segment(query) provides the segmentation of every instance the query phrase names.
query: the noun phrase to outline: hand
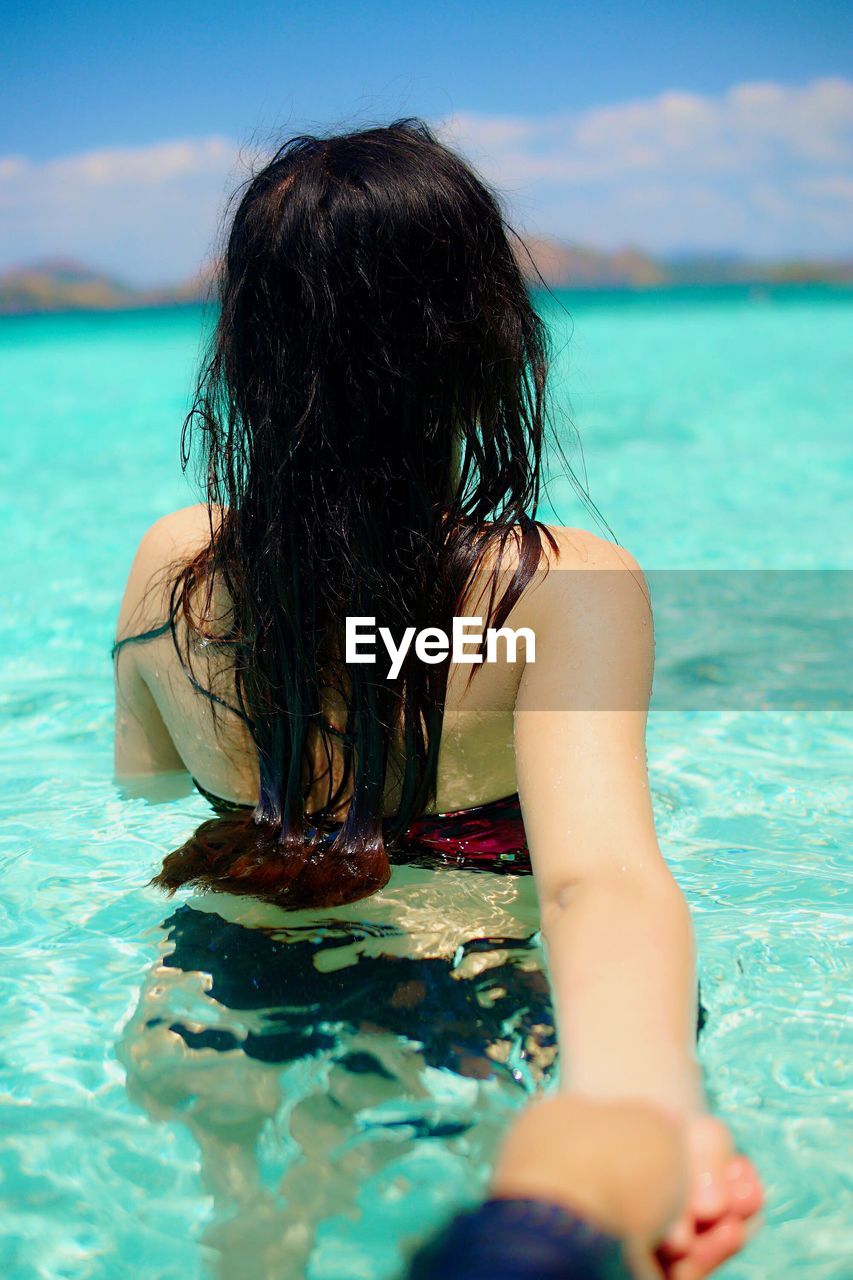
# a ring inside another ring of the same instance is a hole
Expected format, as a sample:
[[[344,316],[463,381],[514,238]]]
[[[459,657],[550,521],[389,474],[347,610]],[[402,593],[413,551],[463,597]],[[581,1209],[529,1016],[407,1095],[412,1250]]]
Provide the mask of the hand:
[[[530,1198],[563,1205],[626,1243],[631,1265],[638,1278],[660,1278],[661,1272],[652,1254],[655,1247],[684,1206],[688,1183],[684,1125],[647,1102],[593,1100],[579,1095],[563,1094],[529,1105],[511,1128],[497,1163],[492,1184],[492,1196],[507,1198]]]
[[[762,1207],[763,1195],[760,1180],[754,1167],[746,1157],[735,1152],[729,1131],[721,1121],[704,1114],[687,1120],[688,1195],[683,1211],[668,1230],[654,1256],[665,1280],[700,1280],[740,1250],[746,1241],[750,1222]]]

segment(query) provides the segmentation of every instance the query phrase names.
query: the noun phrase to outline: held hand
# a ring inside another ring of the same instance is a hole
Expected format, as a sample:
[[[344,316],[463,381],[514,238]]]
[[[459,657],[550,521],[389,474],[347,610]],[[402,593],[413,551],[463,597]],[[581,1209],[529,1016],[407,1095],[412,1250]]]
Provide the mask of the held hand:
[[[493,1197],[530,1198],[564,1205],[603,1230],[623,1240],[635,1275],[641,1280],[662,1275],[652,1251],[683,1208],[688,1188],[684,1127],[656,1106],[644,1102],[595,1100],[566,1093],[530,1105],[511,1128],[496,1166],[492,1188]]]
[[[722,1122],[708,1115],[700,1115],[687,1120],[689,1188],[684,1210],[668,1230],[656,1253],[656,1259],[665,1280],[700,1280],[740,1250],[748,1238],[750,1224],[759,1212],[763,1202],[761,1183],[754,1167],[746,1157],[735,1152],[729,1131]]]

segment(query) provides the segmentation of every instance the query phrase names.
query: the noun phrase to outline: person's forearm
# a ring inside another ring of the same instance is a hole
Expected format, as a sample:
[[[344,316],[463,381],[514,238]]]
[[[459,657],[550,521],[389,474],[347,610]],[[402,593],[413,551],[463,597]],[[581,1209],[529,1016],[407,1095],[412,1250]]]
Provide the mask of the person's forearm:
[[[696,1016],[696,984],[692,928],[688,908],[677,886],[667,874],[648,875],[625,871],[576,883],[542,905],[542,923],[555,995],[564,1087],[597,1097],[641,1097],[676,1111],[695,1111],[705,1104],[695,1052]]]

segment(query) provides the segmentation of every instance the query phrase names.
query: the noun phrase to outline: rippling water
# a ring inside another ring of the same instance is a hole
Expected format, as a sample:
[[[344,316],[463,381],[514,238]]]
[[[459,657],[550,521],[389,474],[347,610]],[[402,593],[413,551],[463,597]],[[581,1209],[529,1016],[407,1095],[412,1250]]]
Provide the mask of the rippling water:
[[[244,903],[164,900],[143,886],[160,859],[209,811],[196,796],[153,804],[120,796],[111,781],[111,632],[121,586],[137,539],[151,519],[192,499],[177,473],[176,437],[199,339],[200,315],[192,311],[1,321],[4,504],[0,513],[7,604],[0,620],[0,796],[3,867],[0,1026],[2,1275],[53,1279],[303,1275],[313,1280],[394,1276],[402,1251],[454,1205],[477,1196],[505,1118],[554,1073],[552,1024],[529,879],[402,868],[375,900],[318,920]],[[692,709],[655,711],[650,721],[649,754],[660,840],[695,914],[707,1022],[701,1048],[711,1096],[764,1176],[769,1202],[763,1232],[724,1273],[732,1280],[794,1275],[821,1280],[849,1275],[845,1078],[850,1052],[845,953],[849,916],[849,711]],[[575,327],[557,373],[584,443],[592,495],[619,537],[648,569],[849,569],[844,506],[850,485],[849,421],[853,308],[844,294],[785,289],[755,298],[725,290],[649,298],[568,300]],[[712,662],[731,651],[733,637],[713,630],[678,656]],[[565,522],[591,523],[562,480],[550,495]],[[559,349],[570,335],[562,310],[546,304]]]

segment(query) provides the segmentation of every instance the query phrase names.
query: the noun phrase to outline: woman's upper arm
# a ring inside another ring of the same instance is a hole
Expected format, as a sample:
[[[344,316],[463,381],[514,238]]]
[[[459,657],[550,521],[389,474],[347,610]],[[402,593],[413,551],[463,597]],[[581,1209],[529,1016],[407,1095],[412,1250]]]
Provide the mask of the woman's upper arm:
[[[122,779],[186,769],[153,698],[153,696],[127,647],[117,653],[115,659],[115,738],[114,757],[116,778]]]
[[[515,748],[518,785],[535,875],[543,907],[579,881],[631,871],[669,877],[656,840],[646,764],[645,731],[653,668],[653,625],[647,589],[640,568],[626,551],[580,531],[561,531],[561,555],[532,595],[536,634],[536,661],[525,668],[515,706]]]
[[[155,628],[167,619],[169,606],[164,570],[168,570],[177,546],[175,524],[184,513],[176,513],[155,523],[146,533],[139,544],[128,578],[117,621],[116,638],[120,645],[114,659],[115,703],[115,770],[117,778],[124,778],[185,769],[136,657],[137,642],[120,643]]]

